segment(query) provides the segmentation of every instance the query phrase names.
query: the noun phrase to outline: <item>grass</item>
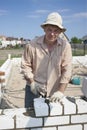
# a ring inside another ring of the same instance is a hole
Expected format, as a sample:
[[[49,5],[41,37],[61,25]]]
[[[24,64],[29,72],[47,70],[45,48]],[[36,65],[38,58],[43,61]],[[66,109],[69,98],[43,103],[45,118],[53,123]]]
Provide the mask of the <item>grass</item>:
[[[21,57],[24,49],[22,48],[12,49],[14,48],[10,49],[12,48],[8,49],[6,49],[0,50],[0,66],[5,62],[8,57],[8,54],[11,54],[11,58]],[[72,55],[75,56],[83,56],[87,54],[87,50],[85,50],[85,53],[83,49],[77,49],[73,50],[72,48]]]
[[[6,61],[4,60],[0,60],[0,66]]]
[[[5,62],[8,57],[8,54],[11,54],[11,58],[21,57],[24,49],[23,48],[15,49],[11,48],[13,49],[0,49],[0,66]]]
[[[76,49],[78,50],[73,50],[72,53],[73,56],[82,56],[87,55],[87,50],[84,51],[83,49]]]

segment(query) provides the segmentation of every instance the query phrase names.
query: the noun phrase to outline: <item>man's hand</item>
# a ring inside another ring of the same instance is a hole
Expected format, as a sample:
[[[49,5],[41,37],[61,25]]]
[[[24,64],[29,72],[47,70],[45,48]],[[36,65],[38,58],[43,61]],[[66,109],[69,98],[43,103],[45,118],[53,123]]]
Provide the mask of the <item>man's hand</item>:
[[[37,88],[38,86],[39,85],[34,82],[33,81],[30,85],[30,88],[33,94],[37,95],[38,93]]]
[[[50,97],[50,101],[53,102],[59,102],[64,96],[64,94],[62,92],[58,91],[56,92]]]
[[[30,85],[32,93],[36,94],[34,95],[41,94],[43,97],[46,93],[46,91],[44,87],[45,86],[42,86],[38,83],[34,81],[30,84]]]

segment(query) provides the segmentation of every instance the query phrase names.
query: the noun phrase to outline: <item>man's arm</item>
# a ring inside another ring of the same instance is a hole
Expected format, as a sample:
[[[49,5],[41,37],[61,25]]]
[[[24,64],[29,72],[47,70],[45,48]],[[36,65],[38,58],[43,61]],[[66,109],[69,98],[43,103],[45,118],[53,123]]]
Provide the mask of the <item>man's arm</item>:
[[[32,64],[32,55],[31,48],[29,44],[27,44],[24,50],[24,52],[22,56],[21,63],[21,69],[25,79],[31,83],[32,81],[33,83],[33,74],[32,67],[33,69]]]

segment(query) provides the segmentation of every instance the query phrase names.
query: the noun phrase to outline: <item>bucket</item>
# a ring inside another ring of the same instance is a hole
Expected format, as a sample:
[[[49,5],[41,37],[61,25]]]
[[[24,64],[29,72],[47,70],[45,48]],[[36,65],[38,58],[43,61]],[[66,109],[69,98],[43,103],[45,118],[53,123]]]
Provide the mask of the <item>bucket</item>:
[[[80,85],[81,84],[81,80],[80,77],[74,77],[71,79],[71,83],[75,85]]]

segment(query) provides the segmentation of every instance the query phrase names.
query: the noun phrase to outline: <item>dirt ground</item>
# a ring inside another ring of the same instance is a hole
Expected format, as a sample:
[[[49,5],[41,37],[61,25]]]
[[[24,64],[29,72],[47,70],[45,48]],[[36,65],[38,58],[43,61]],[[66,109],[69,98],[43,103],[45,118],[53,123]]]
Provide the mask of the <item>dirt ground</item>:
[[[20,57],[21,56],[23,52],[23,48],[19,48],[21,49],[0,49],[0,60],[6,60],[8,58],[8,54],[11,54],[12,57],[17,57],[15,56]]]

